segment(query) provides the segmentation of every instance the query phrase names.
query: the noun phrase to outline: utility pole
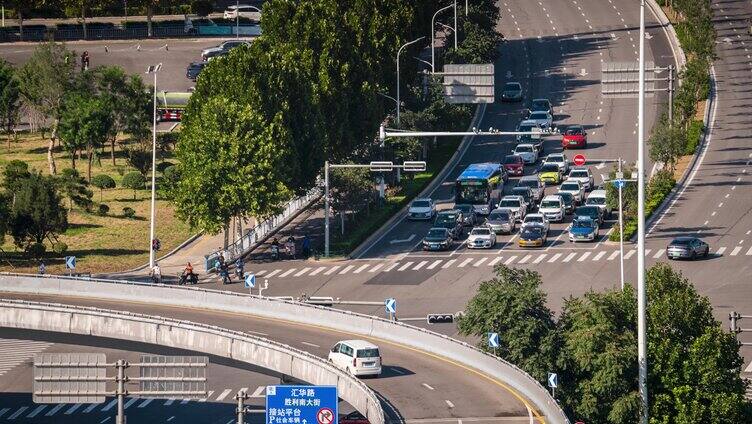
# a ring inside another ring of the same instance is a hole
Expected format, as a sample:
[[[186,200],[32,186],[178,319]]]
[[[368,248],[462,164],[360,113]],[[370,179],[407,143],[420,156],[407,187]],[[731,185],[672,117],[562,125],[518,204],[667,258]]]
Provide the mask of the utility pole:
[[[153,247],[153,243],[155,238],[155,192],[156,170],[156,117],[157,109],[156,105],[157,97],[157,74],[163,64],[159,63],[158,65],[148,67],[146,74],[153,73],[154,81],[153,106],[153,130],[152,161],[151,196],[150,229],[149,252],[149,265],[150,269],[154,267],[155,259],[155,251]]]
[[[454,0],[454,47],[456,51],[458,47],[458,37],[457,32],[458,34],[457,15],[457,0]]]
[[[116,424],[125,424],[126,422],[124,411],[124,398],[126,394],[125,387],[125,383],[127,378],[125,375],[125,369],[128,365],[126,361],[120,359],[116,361],[117,375],[117,390],[116,394],[117,400],[117,409]]]
[[[236,39],[239,39],[239,0],[236,0]]]
[[[623,159],[619,158],[617,179],[621,179],[618,185],[619,207],[619,219],[620,241],[620,272],[621,290],[624,291],[624,258],[623,239],[624,235],[623,230],[623,211],[622,188],[624,184],[623,178],[624,178],[622,167],[622,160]]]
[[[638,116],[638,154],[637,163],[638,183],[637,264],[638,338],[638,364],[639,368],[638,381],[639,392],[641,400],[641,407],[640,420],[641,424],[649,424],[649,399],[647,385],[647,374],[648,370],[647,355],[646,324],[646,310],[647,304],[645,280],[645,180],[644,157],[644,114],[645,80],[645,0],[640,0],[640,9],[639,52]]]
[[[237,400],[237,406],[236,411],[237,415],[237,419],[236,424],[244,424],[245,405],[244,404],[249,397],[244,390],[239,390],[234,398]]]

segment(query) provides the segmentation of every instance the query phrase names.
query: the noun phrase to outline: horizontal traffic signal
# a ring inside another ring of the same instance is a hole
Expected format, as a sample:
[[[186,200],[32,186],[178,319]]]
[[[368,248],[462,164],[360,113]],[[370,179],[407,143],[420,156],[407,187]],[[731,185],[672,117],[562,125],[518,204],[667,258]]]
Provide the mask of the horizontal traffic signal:
[[[444,314],[427,314],[427,324],[446,323],[450,323],[454,322],[454,314],[448,313]]]

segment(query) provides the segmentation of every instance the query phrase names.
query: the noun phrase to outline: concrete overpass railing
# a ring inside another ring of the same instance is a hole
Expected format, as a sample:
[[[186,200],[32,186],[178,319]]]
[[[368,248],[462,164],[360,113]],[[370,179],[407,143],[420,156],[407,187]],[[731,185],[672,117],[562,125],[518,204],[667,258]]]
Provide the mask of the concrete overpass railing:
[[[59,296],[131,302],[228,312],[281,320],[300,325],[316,326],[374,338],[440,356],[456,364],[467,367],[482,376],[490,378],[504,386],[535,410],[540,410],[548,424],[569,424],[568,419],[558,404],[541,384],[516,366],[464,342],[421,328],[372,316],[296,302],[232,292],[181,286],[159,285],[127,281],[73,278],[62,276],[43,276],[7,273],[0,273],[0,292]]]
[[[229,358],[279,372],[316,385],[332,385],[338,387],[338,395],[367,417],[372,424],[385,424],[385,415],[378,397],[368,386],[352,375],[335,367],[327,361],[309,353],[277,342],[240,332],[203,324],[154,316],[111,310],[58,304],[0,299],[0,327],[74,334],[140,342],[160,346],[169,346]]]

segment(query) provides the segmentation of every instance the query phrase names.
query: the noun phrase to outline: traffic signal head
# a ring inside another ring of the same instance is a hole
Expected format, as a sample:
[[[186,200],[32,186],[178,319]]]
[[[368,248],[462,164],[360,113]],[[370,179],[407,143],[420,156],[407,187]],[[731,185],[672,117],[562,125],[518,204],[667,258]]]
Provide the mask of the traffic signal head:
[[[450,313],[444,314],[427,314],[427,324],[446,323],[450,323],[454,322],[454,315]]]

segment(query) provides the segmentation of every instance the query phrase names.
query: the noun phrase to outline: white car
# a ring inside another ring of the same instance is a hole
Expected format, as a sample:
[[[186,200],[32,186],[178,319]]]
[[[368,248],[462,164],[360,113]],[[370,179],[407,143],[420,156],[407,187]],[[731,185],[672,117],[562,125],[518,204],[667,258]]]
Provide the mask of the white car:
[[[498,205],[498,208],[508,208],[514,215],[516,221],[522,221],[527,213],[527,209],[525,201],[523,197],[518,195],[511,195],[503,197]]]
[[[543,111],[536,111],[538,112],[533,112],[528,116],[526,120],[530,121],[534,121],[540,128],[545,129],[549,129],[552,127],[553,119],[552,115],[547,112]]]
[[[362,340],[345,340],[337,343],[333,346],[328,355],[328,360],[339,368],[344,370],[355,376],[365,376],[363,375],[377,376],[381,374],[382,369],[381,365],[382,361],[378,347],[372,343]]]
[[[604,190],[593,190],[588,196],[585,202],[585,205],[590,206],[597,206],[601,209],[604,219],[609,218],[611,215],[612,211],[611,207],[607,204],[606,191]]]
[[[547,195],[542,201],[538,212],[552,222],[559,222],[563,221],[565,213],[565,206],[562,198],[558,195]]]
[[[522,157],[524,164],[535,164],[538,159],[538,151],[533,144],[526,143],[522,143],[517,145],[513,151],[513,154],[518,155]]]
[[[238,16],[242,18],[246,18],[258,21],[260,17],[260,8],[254,6],[248,5],[231,5],[226,8],[223,15],[224,19],[236,19]]]
[[[567,174],[569,171],[569,162],[566,154],[560,153],[550,154],[544,159],[543,164],[552,163],[558,165],[563,174]]]
[[[215,47],[213,47],[202,50],[201,56],[203,61],[209,61],[219,56],[225,55],[234,48],[244,45],[250,45],[249,41],[239,40],[228,40]]]
[[[579,181],[575,179],[567,179],[559,186],[558,193],[564,192],[572,194],[574,199],[575,203],[580,204],[584,201],[584,189]]]
[[[570,171],[566,179],[567,181],[574,180],[579,181],[585,191],[589,191],[594,188],[594,179],[592,173],[588,167],[573,167]]]
[[[407,216],[408,219],[419,220],[430,220],[434,218],[436,214],[436,207],[434,202],[429,198],[417,198],[413,200],[408,209]]]
[[[466,244],[469,249],[478,248],[493,248],[496,242],[496,234],[487,226],[481,226],[473,228],[468,236]]]
[[[550,227],[550,223],[548,219],[544,215],[540,213],[534,213],[526,215],[524,219],[521,226],[521,230],[524,230],[526,227],[536,225],[541,226],[545,229],[545,234],[548,234]]]

